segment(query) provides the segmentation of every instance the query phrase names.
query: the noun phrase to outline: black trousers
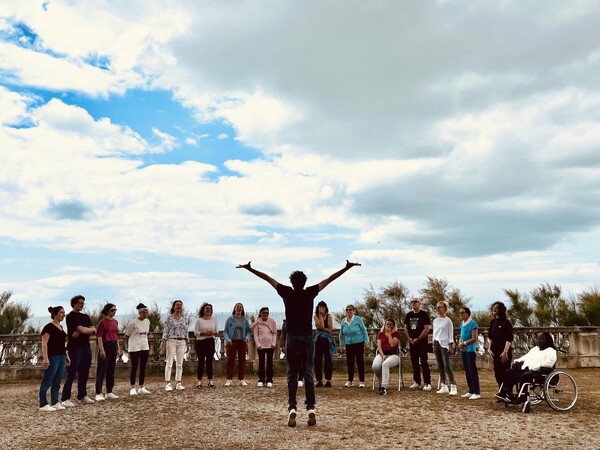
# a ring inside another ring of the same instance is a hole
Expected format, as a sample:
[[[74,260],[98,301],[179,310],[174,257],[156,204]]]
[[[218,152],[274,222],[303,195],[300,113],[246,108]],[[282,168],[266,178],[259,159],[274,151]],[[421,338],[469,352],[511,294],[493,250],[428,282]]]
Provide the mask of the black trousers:
[[[424,384],[431,384],[430,368],[428,362],[428,356],[427,349],[428,343],[426,339],[422,339],[417,345],[409,344],[410,357],[413,370],[413,379],[416,383],[421,384],[421,375],[420,366],[423,372]]]
[[[141,350],[143,351],[130,352],[131,362],[130,383],[133,387],[135,385],[136,375],[139,366],[139,385],[144,386],[145,381],[145,377],[146,367],[148,359],[149,354],[149,350]]]
[[[259,360],[258,377],[260,382],[266,383],[273,382],[273,359],[274,351],[273,347],[268,349],[257,349]]]
[[[358,368],[359,379],[360,383],[365,381],[364,358],[364,341],[359,343],[346,345],[346,353],[348,376],[348,380],[352,382],[354,379],[354,369],[355,361]]]
[[[324,338],[318,338],[315,343],[315,347],[314,368],[316,381],[322,381],[323,377],[323,365],[322,363],[324,358],[324,365],[325,379],[330,381],[332,377],[332,361],[330,349],[330,343],[328,339]]]
[[[207,379],[212,380],[213,376],[213,364],[215,349],[215,342],[214,338],[209,338],[207,339],[200,339],[196,340],[195,348],[198,360],[197,363],[197,379],[202,381],[205,364],[206,366]]]

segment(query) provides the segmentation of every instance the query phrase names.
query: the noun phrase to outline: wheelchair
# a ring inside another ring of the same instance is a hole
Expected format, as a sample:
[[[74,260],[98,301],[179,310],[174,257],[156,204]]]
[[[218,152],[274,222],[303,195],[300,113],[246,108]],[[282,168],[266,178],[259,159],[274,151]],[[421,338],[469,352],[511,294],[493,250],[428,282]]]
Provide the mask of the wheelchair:
[[[568,411],[574,407],[578,397],[578,390],[577,385],[574,379],[571,375],[564,371],[553,368],[542,368],[532,382],[523,383],[520,387],[518,397],[521,401],[517,400],[514,404],[521,404],[522,412],[527,413],[531,412],[531,406],[537,405],[545,401],[551,408],[557,411],[562,412]],[[507,408],[511,403],[504,403]]]

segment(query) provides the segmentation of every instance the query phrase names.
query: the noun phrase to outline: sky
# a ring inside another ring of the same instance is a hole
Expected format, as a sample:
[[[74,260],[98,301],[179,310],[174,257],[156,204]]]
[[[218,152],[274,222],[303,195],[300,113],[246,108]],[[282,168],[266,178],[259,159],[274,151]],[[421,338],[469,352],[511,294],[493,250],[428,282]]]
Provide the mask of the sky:
[[[594,1],[332,1],[275,1],[133,0],[83,2],[0,0],[0,291],[9,290],[37,316],[81,293],[91,306],[114,302],[121,312],[132,311],[139,301],[165,308],[177,297],[192,311],[208,300],[220,312],[230,311],[238,300],[251,312],[265,305],[281,312],[283,304],[271,286],[235,265],[248,262],[285,284],[292,270],[304,270],[311,285],[343,267],[347,258],[361,263],[318,295],[334,312],[361,299],[366,289],[402,282],[416,296],[429,276],[445,278],[480,310],[504,296],[504,288],[528,292],[545,282],[559,284],[568,295],[598,286],[600,267],[600,3]]]

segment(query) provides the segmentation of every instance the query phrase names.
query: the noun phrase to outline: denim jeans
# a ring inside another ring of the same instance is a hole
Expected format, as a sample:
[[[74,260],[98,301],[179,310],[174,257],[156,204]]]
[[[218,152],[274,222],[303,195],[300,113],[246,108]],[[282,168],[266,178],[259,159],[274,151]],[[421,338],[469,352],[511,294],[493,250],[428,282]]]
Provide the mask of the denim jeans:
[[[479,381],[478,370],[476,364],[476,352],[469,352],[461,351],[461,355],[467,383],[469,389],[469,393],[474,394],[480,394],[480,386]]]
[[[66,355],[54,355],[49,357],[49,361],[50,363],[48,368],[44,370],[44,375],[40,386],[39,397],[40,407],[44,407],[48,404],[47,399],[47,392],[50,387],[51,389],[51,405],[54,405],[58,403],[60,384],[66,365]]]
[[[324,370],[325,380],[331,381],[332,375],[332,360],[331,356],[330,343],[328,339],[324,338],[318,338],[315,342],[315,355],[314,362],[315,376],[317,381],[322,381],[323,375],[322,363],[324,358]]]
[[[105,358],[102,358],[98,352],[98,354],[95,387],[96,394],[101,394],[105,376],[106,378],[106,394],[111,393],[115,383],[114,378],[117,355],[117,341],[104,341],[103,344],[105,352]]]
[[[201,339],[197,339],[195,345],[196,352],[198,360],[197,363],[197,380],[203,380],[204,368],[206,364],[206,372],[208,380],[212,380],[213,376],[213,364],[215,349],[215,339],[211,337],[212,338]]]
[[[299,372],[303,363],[305,366],[304,373],[304,377],[306,400],[305,402],[307,410],[314,409],[316,403],[315,398],[314,377],[313,373],[314,361],[314,346],[312,334],[306,335],[289,335],[288,333],[286,346],[287,350],[286,361],[287,359],[287,375],[289,410],[297,408],[297,402],[296,397],[298,386],[298,380],[301,375]]]
[[[260,382],[273,382],[273,362],[274,348],[268,348],[264,349],[257,349],[259,359],[258,376]]]
[[[387,388],[389,384],[390,369],[399,365],[400,363],[400,355],[392,355],[386,356],[385,361],[379,353],[373,360],[372,369],[374,373],[381,382],[381,386]]]
[[[165,382],[170,382],[171,378],[173,361],[176,366],[175,379],[176,382],[181,382],[183,371],[183,363],[187,345],[187,340],[167,339],[166,348]]]
[[[69,350],[69,355],[71,363],[67,369],[67,374],[63,388],[61,401],[65,401],[71,398],[71,391],[73,382],[77,375],[77,382],[78,390],[77,399],[82,400],[87,394],[87,389],[86,385],[89,377],[89,370],[91,366],[91,351],[89,347],[85,347],[81,348],[76,348]]]
[[[415,345],[409,344],[410,357],[413,371],[413,380],[420,385],[421,381],[421,376],[420,367],[422,367],[424,382],[424,384],[431,384],[430,368],[428,362],[428,356],[427,347],[428,343],[426,338]]]
[[[446,384],[446,374],[448,375],[449,381],[451,385],[455,385],[456,383],[453,371],[450,362],[450,357],[449,350],[441,346],[438,341],[434,341],[434,352],[438,366],[440,377],[441,384]]]

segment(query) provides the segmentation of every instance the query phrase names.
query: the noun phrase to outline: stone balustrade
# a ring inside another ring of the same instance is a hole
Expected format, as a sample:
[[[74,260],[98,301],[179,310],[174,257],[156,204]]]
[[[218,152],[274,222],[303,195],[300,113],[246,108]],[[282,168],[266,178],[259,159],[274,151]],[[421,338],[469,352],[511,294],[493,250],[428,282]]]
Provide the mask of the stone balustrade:
[[[514,328],[514,357],[520,356],[536,345],[536,336],[543,331],[551,332],[557,347],[560,351],[557,366],[565,368],[600,367],[600,327],[543,327],[539,328]],[[24,334],[22,335],[0,335],[0,380],[31,378],[39,377],[42,369],[41,335]],[[478,366],[483,369],[492,367],[491,361],[486,351],[488,344],[488,329],[482,327],[479,331],[478,346]],[[150,364],[163,366],[165,356],[159,352],[161,333],[149,333],[150,351]],[[195,366],[196,357],[195,350],[195,336],[190,332],[190,344],[185,356],[186,366]],[[225,349],[222,331],[217,337],[215,357],[218,366],[220,361],[225,361]],[[375,355],[377,329],[369,329],[370,349],[365,352],[368,362]],[[127,339],[121,334],[121,347],[124,351],[116,366],[129,366],[129,358],[127,352]],[[248,360],[251,364],[258,359],[254,343],[251,339],[248,346]],[[91,337],[90,342],[92,350],[93,366],[96,362],[97,354],[95,337]],[[334,358],[339,360],[344,358],[344,349],[338,345]],[[334,330],[334,339],[339,343],[339,330]],[[407,348],[406,338],[402,336],[401,348]],[[455,341],[458,342],[460,330],[455,328]],[[280,351],[275,351],[275,360],[280,359]],[[455,364],[460,365],[459,358],[455,357]],[[404,364],[411,364],[406,357]]]

